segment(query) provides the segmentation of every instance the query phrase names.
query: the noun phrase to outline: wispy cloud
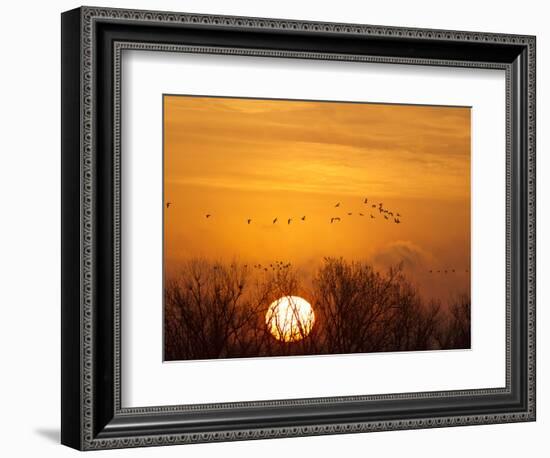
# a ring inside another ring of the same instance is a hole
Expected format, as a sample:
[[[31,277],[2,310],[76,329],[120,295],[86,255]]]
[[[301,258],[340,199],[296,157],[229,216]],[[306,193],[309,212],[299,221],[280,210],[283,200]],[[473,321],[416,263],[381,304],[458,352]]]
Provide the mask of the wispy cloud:
[[[438,187],[440,197],[457,198],[469,191],[469,110],[464,108],[422,107],[226,99],[176,97],[170,99],[171,114],[166,121],[166,139],[167,177],[198,185],[250,189],[295,190],[301,192],[322,192],[330,187],[332,193],[355,194],[367,191],[396,196],[406,193],[412,197],[425,197]]]
[[[379,249],[372,258],[375,264],[386,268],[402,264],[404,268],[412,270],[424,269],[429,265],[433,264],[434,256],[423,248],[408,240],[400,240],[391,243]]]

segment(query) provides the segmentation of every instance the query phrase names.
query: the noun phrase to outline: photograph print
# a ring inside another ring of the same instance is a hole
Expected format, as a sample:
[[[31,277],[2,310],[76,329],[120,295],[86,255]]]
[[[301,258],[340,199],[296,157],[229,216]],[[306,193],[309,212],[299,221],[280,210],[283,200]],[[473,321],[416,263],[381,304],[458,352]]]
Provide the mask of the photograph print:
[[[174,95],[163,95],[163,177],[164,361],[421,351],[462,350],[471,347],[470,214],[471,107]]]

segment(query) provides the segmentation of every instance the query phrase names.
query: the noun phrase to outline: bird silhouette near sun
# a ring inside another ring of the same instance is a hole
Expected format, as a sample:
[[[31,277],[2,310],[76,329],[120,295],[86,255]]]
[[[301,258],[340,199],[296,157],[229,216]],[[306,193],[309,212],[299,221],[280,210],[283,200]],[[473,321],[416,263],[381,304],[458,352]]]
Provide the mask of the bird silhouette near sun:
[[[398,225],[402,223],[401,218],[401,213],[392,211],[387,208],[384,208],[384,204],[381,201],[380,203],[371,205],[372,208],[377,208],[383,217],[383,221],[387,221]],[[441,273],[444,275],[461,273],[463,270],[453,269],[429,269],[428,274]],[[342,216],[333,216],[328,220],[329,224],[336,224],[342,222]],[[247,225],[251,225],[255,219],[249,217],[244,220]],[[294,220],[294,217],[286,218],[287,226],[291,226]],[[296,218],[301,222],[305,222],[307,215],[303,215]],[[334,208],[344,208],[341,202],[337,202],[334,206]],[[271,220],[273,225],[278,223],[279,219],[280,218],[276,217]],[[168,209],[174,205],[169,200],[166,204],[166,208]],[[204,218],[209,219],[214,215],[210,213],[206,213]],[[361,212],[357,212],[355,215],[364,218],[365,214]],[[354,213],[346,211],[345,214],[349,217],[353,217]],[[366,196],[363,201],[363,205],[367,205],[369,201]],[[370,219],[376,219],[376,216],[371,213],[369,213]],[[463,273],[469,273],[469,269],[465,269]]]
[[[384,207],[383,203],[381,201],[378,205],[374,204],[371,205],[372,208],[377,208],[384,219],[395,224],[401,224],[401,213],[396,212],[394,217],[394,212]],[[350,217],[356,216],[363,217],[366,215],[362,212],[346,211],[340,215],[330,217],[329,222],[331,224],[337,223],[342,221],[342,216],[346,215]],[[345,208],[342,202],[337,202],[333,207],[338,209]],[[244,219],[247,225],[251,225],[254,219],[249,217]],[[295,218],[292,216],[286,219],[287,223],[289,227]],[[171,201],[167,201],[165,206],[167,210],[174,205]],[[306,220],[306,215],[295,217],[305,223]],[[279,219],[280,218],[276,217],[271,220],[273,225],[278,223]],[[206,213],[204,218],[209,219],[214,215],[210,213]],[[363,201],[363,205],[368,205],[369,200],[366,196]],[[370,219],[376,219],[376,217],[370,212]]]
[[[402,223],[401,218],[401,213],[396,211],[395,213],[387,208],[384,208],[384,205],[381,201],[380,203],[371,205],[371,208],[377,208],[384,221],[388,221],[388,223],[393,223],[398,225]],[[439,274],[446,275],[457,274],[462,272],[469,273],[469,269],[460,270],[452,268],[454,269],[441,269],[437,270],[433,269],[428,270],[428,274]],[[334,224],[342,222],[342,216],[331,216],[328,224]],[[337,202],[332,208],[345,208],[342,202]],[[251,225],[255,219],[249,217],[245,219],[246,224]],[[294,218],[293,216],[286,219],[288,227],[293,223]],[[296,218],[301,222],[305,222],[307,215],[303,215]],[[170,201],[166,201],[166,209],[173,207],[173,203]],[[346,211],[345,213],[349,218],[354,216],[354,212],[350,211]],[[271,221],[273,225],[278,223],[279,219],[280,218],[276,217]],[[363,201],[363,205],[367,205],[370,201],[366,196]],[[214,215],[210,213],[206,213],[204,218],[209,219]],[[357,212],[355,215],[361,217],[366,216],[361,212]],[[371,213],[369,213],[370,219],[376,219],[376,216]],[[260,265],[255,265],[254,268],[260,268]],[[264,268],[266,272],[269,269]]]

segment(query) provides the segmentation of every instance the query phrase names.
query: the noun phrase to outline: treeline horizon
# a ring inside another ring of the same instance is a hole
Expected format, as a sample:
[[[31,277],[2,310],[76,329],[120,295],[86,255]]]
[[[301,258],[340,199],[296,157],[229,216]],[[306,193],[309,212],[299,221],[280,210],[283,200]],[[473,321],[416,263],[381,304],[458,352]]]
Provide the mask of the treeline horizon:
[[[164,300],[164,359],[168,361],[207,359],[411,351],[462,349],[469,349],[471,344],[471,302],[469,293],[457,294],[445,307],[440,301],[423,299],[404,273],[401,265],[397,265],[384,272],[377,271],[367,262],[347,261],[342,258],[324,258],[308,286],[290,263],[277,262],[261,269],[236,261],[226,263],[199,259],[193,259],[182,263],[176,274],[165,281]],[[284,296],[301,296],[310,303],[315,314],[315,322],[309,334],[295,342],[278,341],[271,333],[266,323],[266,313],[271,303]]]

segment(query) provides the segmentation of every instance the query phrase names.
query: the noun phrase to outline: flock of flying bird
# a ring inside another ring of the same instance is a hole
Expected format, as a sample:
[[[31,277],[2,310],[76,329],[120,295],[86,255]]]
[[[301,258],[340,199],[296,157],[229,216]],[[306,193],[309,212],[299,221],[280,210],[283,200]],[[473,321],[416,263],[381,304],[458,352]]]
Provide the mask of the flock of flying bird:
[[[435,273],[447,274],[453,274],[459,272],[458,270],[454,269],[447,269],[443,270],[439,269],[441,270],[429,270],[428,272],[431,274]],[[467,273],[470,271],[467,269],[466,268],[465,273]]]
[[[383,216],[384,220],[393,221],[396,225],[401,223],[401,217],[400,213],[395,213],[384,207],[382,202],[377,204],[370,204],[370,208],[378,210],[380,216]],[[453,274],[458,272],[456,269],[432,270],[427,271],[431,274]],[[341,216],[330,217],[330,224],[341,222]],[[253,267],[267,271],[268,269],[260,264],[258,264]],[[281,263],[279,267],[286,268],[290,267],[290,263],[286,264]],[[279,218],[275,217],[272,221],[272,225],[279,222]],[[252,218],[248,218],[245,222],[249,225],[253,222]],[[369,203],[368,198],[364,198],[363,205],[368,205]],[[291,224],[294,218],[287,218],[287,225]],[[341,203],[337,202],[334,206],[336,208],[341,208]],[[371,219],[375,219],[377,217],[373,213],[369,213]],[[166,202],[166,208],[170,208],[172,204],[171,202]],[[208,219],[212,217],[212,214],[208,213],[204,216]],[[365,214],[361,212],[356,214],[361,217],[365,217]],[[306,215],[299,218],[302,222],[306,220]],[[353,216],[353,212],[347,212],[347,216]],[[468,268],[464,272],[469,273]],[[272,269],[275,266],[270,265]]]
[[[395,213],[384,207],[382,202],[377,204],[370,204],[370,209],[376,209],[379,211],[379,215],[390,222],[397,224],[401,224],[401,217],[400,213]],[[330,218],[330,224],[341,222],[341,216],[335,216]],[[245,222],[249,225],[253,222],[253,218],[248,218]],[[272,221],[272,225],[279,222],[279,218],[275,217]],[[290,225],[294,219],[292,217],[287,219],[287,225]],[[363,204],[367,206],[369,203],[368,198],[364,198]],[[342,203],[338,202],[333,206],[339,209]],[[370,211],[370,219],[376,219],[376,216]],[[306,215],[299,217],[299,220],[304,221],[306,220]],[[170,208],[172,204],[171,202],[166,202],[166,208]],[[365,213],[360,212],[356,214],[361,217],[365,217]],[[204,216],[208,219],[213,215],[208,213]],[[347,212],[347,216],[353,216],[354,212]]]

